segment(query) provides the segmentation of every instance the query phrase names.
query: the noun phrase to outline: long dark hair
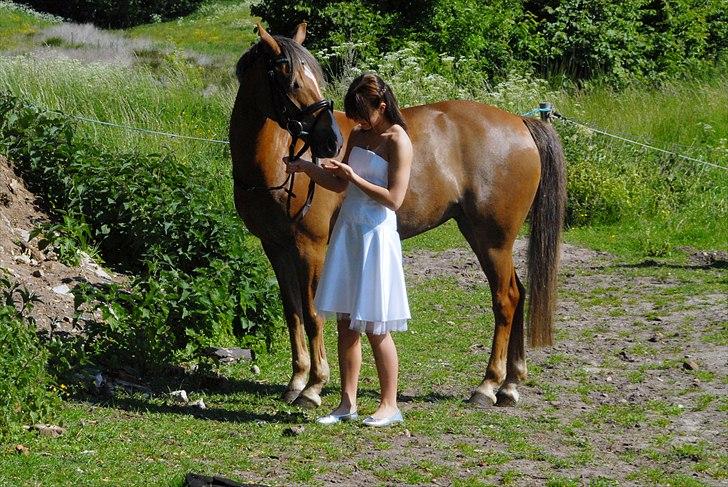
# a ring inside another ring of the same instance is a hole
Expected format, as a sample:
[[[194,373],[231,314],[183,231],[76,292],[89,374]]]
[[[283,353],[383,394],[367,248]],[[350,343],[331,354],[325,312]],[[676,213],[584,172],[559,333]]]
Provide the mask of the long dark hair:
[[[401,126],[403,129],[407,130],[407,125],[399,108],[396,98],[389,85],[381,79],[378,75],[371,73],[364,73],[352,81],[346,94],[344,100],[344,107],[346,116],[351,119],[368,120],[370,111],[377,108],[383,101],[386,105],[385,114],[390,121]]]

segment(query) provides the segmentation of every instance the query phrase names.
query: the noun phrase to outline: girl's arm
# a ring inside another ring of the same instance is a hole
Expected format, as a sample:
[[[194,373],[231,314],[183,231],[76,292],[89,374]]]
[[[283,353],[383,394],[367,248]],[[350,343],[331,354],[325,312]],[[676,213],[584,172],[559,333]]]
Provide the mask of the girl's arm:
[[[332,171],[328,169],[335,164],[343,165],[347,167],[349,156],[358,132],[356,126],[351,132],[343,160],[345,162],[339,162],[334,159],[322,159],[322,166],[318,166],[311,161],[299,159],[290,163],[288,156],[283,159],[286,164],[286,169],[287,173],[303,172],[309,176],[315,183],[329,190],[339,193],[345,191],[349,184],[349,180],[344,178]]]
[[[317,184],[329,190],[339,193],[344,191],[348,185],[348,181],[342,179],[322,167],[315,164],[311,161],[303,159],[299,159],[289,163],[287,157],[283,159],[286,164],[286,171],[290,173],[303,172],[313,180]],[[321,163],[324,164],[328,161],[334,161],[338,163],[338,161],[326,159]]]
[[[388,171],[388,187],[385,188],[371,183],[354,172],[349,166],[330,159],[324,169],[336,174],[339,178],[349,181],[354,184],[374,200],[395,211],[399,209],[404,199],[408,186],[413,156],[413,151],[410,139],[403,129],[392,137],[393,150],[389,152]]]

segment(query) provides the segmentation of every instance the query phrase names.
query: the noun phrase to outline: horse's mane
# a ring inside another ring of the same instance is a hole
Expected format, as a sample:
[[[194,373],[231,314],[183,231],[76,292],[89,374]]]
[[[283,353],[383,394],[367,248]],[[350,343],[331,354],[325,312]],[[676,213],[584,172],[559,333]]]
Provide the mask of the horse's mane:
[[[288,60],[293,71],[300,69],[303,64],[307,65],[315,77],[319,85],[323,90],[324,82],[324,75],[318,62],[308,50],[296,42],[289,38],[280,36],[273,36],[281,49],[282,53]],[[269,55],[264,43],[261,40],[245,52],[239,60],[236,66],[236,76],[240,82],[244,72],[262,56]]]

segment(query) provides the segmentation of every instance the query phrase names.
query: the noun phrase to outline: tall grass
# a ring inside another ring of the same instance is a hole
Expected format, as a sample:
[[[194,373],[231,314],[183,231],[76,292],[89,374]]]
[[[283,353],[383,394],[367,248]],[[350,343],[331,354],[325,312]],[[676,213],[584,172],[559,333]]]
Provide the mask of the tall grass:
[[[609,198],[603,202],[619,210],[613,219],[586,218],[587,225],[580,225],[569,233],[572,238],[597,248],[636,255],[673,256],[680,247],[723,250],[728,248],[728,162],[728,71],[723,69],[710,78],[699,80],[675,80],[667,82],[659,88],[630,87],[620,92],[598,86],[584,92],[557,93],[553,101],[564,115],[583,124],[669,151],[676,155],[668,155],[595,133],[587,129],[557,123],[565,136],[571,167],[569,183],[572,188],[578,183],[584,206],[597,207],[583,186],[589,185],[596,196]],[[702,160],[709,164],[687,160],[680,155]]]
[[[612,133],[622,135],[642,142],[657,144],[664,148],[686,153],[694,157],[704,158],[710,162],[728,164],[728,96],[728,69],[710,78],[695,80],[674,80],[663,83],[659,88],[648,88],[632,86],[618,92],[606,87],[594,87],[587,92],[557,93],[554,100],[565,116],[570,116],[587,124],[592,124]]]
[[[71,60],[36,60],[25,57],[0,58],[0,89],[8,91],[34,104],[71,115],[88,117],[124,125],[203,138],[226,140],[229,116],[237,87],[231,79],[219,85],[206,85],[199,67],[188,64],[173,55],[168,58],[164,67],[154,71],[149,67],[122,68],[107,64],[86,64]],[[224,193],[229,193],[229,187],[223,186],[230,171],[228,151],[224,145],[165,137],[83,122],[78,122],[79,133],[109,149],[150,153],[170,151],[183,163],[196,166],[209,175],[214,190],[225,188]]]
[[[583,128],[556,121],[568,156],[571,237],[606,250],[643,255],[669,255],[682,245],[724,250],[728,244],[728,229],[720,223],[728,219],[728,172],[605,137]],[[351,77],[365,69],[378,71],[390,82],[404,107],[450,98],[471,98],[495,105],[515,113],[526,112],[543,100],[552,101],[562,113],[573,120],[671,151],[728,167],[728,71],[724,69],[708,80],[672,80],[658,89],[633,86],[619,92],[595,86],[586,91],[567,90],[555,91],[544,82],[514,72],[507,81],[491,87],[476,79],[466,86],[457,85],[444,76],[425,73],[414,48],[405,48],[368,64],[356,60],[355,45],[342,46],[338,53],[319,53],[320,58],[339,56],[341,61],[326,93],[340,103]],[[39,105],[74,115],[80,115],[137,127],[213,139],[225,139],[237,83],[230,71],[212,80],[209,68],[192,63],[178,50],[164,56],[159,67],[136,66],[131,68],[57,60],[33,60],[24,57],[0,58],[0,87]],[[230,202],[229,155],[225,146],[149,135],[79,122],[80,132],[109,148],[148,152],[173,151],[179,161],[202,168],[214,197]],[[233,12],[237,7],[214,1],[197,14],[199,19],[210,19],[210,12]],[[235,43],[236,54],[246,48]],[[194,22],[194,16],[179,22]]]
[[[142,37],[170,43],[180,49],[188,49],[200,53],[222,57],[224,61],[232,62],[258,37],[253,31],[255,20],[250,14],[250,5],[255,2],[248,0],[241,1],[235,0],[212,0],[202,5],[198,11],[188,16],[175,20],[137,26],[126,31],[131,37]]]

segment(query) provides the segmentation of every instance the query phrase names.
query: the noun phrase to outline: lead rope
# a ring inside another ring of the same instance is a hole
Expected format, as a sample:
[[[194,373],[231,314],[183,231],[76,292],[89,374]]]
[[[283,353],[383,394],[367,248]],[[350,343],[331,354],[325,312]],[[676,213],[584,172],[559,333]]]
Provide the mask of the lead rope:
[[[306,198],[304,204],[294,216],[291,216],[291,204],[292,198],[296,196],[293,190],[295,179],[295,173],[289,173],[283,184],[276,188],[269,189],[282,189],[288,181],[290,186],[285,190],[287,194],[286,209],[286,213],[293,222],[297,223],[302,220],[310,208],[313,198],[315,190],[315,182],[311,177]],[[294,156],[295,149],[295,145],[299,137],[292,135],[292,139],[289,148],[289,161],[292,162],[299,159],[309,148],[309,143],[305,142],[301,150]],[[314,164],[318,165],[318,158],[312,155],[312,160]]]

